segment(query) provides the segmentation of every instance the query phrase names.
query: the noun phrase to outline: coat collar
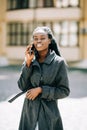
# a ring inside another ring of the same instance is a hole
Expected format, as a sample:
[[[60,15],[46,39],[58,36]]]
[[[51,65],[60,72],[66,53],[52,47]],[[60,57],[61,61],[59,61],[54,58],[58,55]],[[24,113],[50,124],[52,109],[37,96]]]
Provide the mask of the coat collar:
[[[43,63],[48,64],[50,64],[53,60],[56,55],[54,51],[50,52]],[[33,65],[38,65],[39,64],[37,60],[36,61],[36,57],[33,61]]]

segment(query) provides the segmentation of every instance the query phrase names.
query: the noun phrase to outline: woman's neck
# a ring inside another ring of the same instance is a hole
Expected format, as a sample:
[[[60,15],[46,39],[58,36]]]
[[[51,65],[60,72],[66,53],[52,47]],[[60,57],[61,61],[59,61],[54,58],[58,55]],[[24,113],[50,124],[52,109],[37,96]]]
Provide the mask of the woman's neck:
[[[47,50],[49,49],[38,52],[39,56],[39,62],[43,62],[45,59],[47,55],[49,50]]]

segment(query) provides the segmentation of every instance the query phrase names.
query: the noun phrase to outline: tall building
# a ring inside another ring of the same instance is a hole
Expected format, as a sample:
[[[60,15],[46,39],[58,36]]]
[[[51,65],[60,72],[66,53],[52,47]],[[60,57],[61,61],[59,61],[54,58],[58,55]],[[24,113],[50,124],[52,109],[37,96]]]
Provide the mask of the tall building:
[[[0,55],[6,56],[10,62],[15,61],[19,61],[24,59],[24,54],[26,46],[30,43],[31,43],[31,39],[32,31],[33,31],[35,27],[40,26],[45,26],[43,25],[49,26],[52,30],[54,34],[63,57],[69,62],[74,61],[79,61],[83,59],[87,59],[87,0],[4,0],[0,0]]]

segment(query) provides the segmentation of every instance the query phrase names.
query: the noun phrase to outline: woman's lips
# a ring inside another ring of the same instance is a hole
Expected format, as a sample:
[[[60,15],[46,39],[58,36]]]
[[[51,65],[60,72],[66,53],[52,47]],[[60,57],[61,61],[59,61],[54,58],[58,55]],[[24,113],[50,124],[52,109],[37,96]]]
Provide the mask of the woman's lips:
[[[42,44],[37,44],[37,47],[42,47]]]

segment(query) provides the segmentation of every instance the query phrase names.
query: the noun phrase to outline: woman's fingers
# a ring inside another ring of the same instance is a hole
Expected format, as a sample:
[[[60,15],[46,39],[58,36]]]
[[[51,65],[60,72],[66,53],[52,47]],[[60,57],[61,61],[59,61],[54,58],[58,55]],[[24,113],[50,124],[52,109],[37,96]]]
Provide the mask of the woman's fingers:
[[[26,98],[31,99],[29,100],[34,100],[38,95],[37,89],[35,88],[33,89],[28,90],[26,94]]]
[[[27,98],[30,100],[34,100],[35,98],[31,93],[29,90],[26,95],[26,99]]]
[[[32,100],[32,95],[26,95],[26,98]]]

